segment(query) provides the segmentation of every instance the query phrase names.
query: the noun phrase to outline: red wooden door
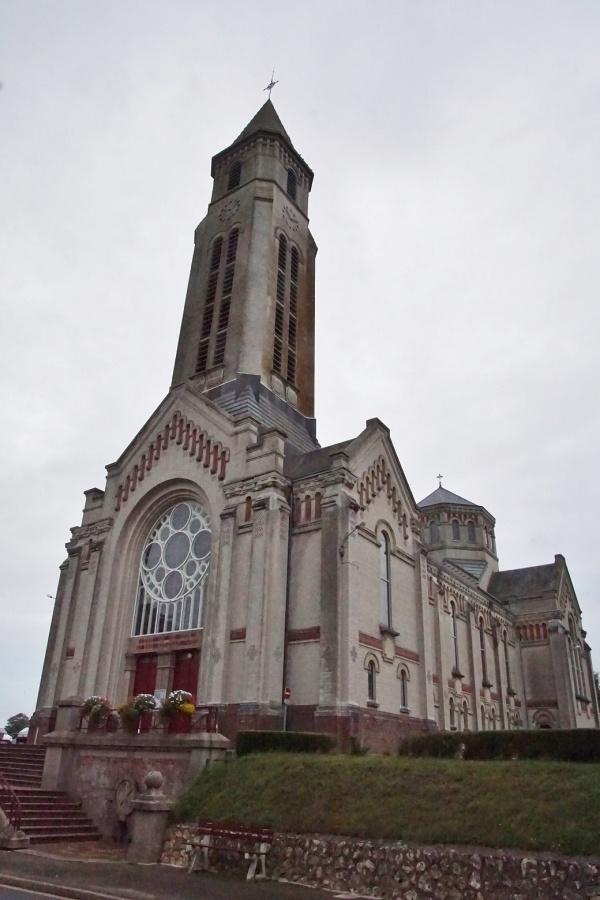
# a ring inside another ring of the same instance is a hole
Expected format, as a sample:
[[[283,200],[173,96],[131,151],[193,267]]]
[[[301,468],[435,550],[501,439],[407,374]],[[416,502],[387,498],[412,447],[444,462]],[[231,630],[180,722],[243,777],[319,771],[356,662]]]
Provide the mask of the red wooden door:
[[[200,657],[200,650],[193,650],[191,651],[180,651],[176,653],[173,681],[173,690],[185,690],[192,694],[193,702],[196,703]]]
[[[137,656],[133,693],[134,696],[141,693],[154,694],[156,685],[157,667],[157,657],[155,653]]]

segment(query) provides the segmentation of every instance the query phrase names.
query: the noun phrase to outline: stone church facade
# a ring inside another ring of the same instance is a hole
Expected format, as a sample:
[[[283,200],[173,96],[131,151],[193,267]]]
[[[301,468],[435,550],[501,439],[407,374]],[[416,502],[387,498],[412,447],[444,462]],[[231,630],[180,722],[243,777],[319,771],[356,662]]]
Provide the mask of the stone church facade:
[[[577,600],[563,556],[546,565],[503,572],[498,568],[493,517],[485,508],[440,487],[419,503],[415,502],[385,425],[375,418],[353,439],[323,448],[317,442],[314,416],[314,311],[316,246],[308,226],[308,200],[314,174],[295,149],[269,99],[236,140],[212,159],[213,194],[206,216],[198,227],[171,388],[145,426],[108,470],[105,489],[86,490],[82,524],[73,528],[60,576],[37,706],[38,719],[65,697],[101,694],[117,705],[136,693],[188,689],[198,704],[218,706],[220,731],[231,738],[241,728],[282,728],[284,687],[291,689],[287,720],[289,729],[329,731],[345,749],[354,743],[392,751],[404,733],[435,729],[573,728],[599,726],[591,660]]]

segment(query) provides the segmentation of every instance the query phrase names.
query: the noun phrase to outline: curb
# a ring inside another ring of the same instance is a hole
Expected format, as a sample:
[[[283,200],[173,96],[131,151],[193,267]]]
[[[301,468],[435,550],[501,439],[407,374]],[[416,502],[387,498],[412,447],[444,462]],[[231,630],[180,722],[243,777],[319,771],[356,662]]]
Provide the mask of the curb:
[[[0,874],[0,886],[19,888],[24,890],[35,891],[60,897],[67,898],[70,900],[123,900],[123,895],[101,893],[63,885],[34,880],[29,878]]]

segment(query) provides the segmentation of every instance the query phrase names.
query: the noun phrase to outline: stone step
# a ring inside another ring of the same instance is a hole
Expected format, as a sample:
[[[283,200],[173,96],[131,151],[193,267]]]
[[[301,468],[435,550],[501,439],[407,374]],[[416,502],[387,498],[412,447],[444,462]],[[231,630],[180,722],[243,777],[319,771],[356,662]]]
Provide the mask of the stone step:
[[[24,829],[23,830],[29,836],[31,844],[68,842],[91,841],[97,841],[102,839],[102,835],[98,832],[94,833],[81,832],[79,829],[68,831],[58,834],[39,834],[36,832],[28,832]]]

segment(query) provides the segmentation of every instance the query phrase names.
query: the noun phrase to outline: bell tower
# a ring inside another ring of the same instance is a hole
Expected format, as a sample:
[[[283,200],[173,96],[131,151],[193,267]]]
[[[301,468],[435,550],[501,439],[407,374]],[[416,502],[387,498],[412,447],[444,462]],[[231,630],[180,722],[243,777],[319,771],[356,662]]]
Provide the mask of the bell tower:
[[[236,140],[212,159],[213,193],[206,216],[196,229],[194,252],[174,370],[172,387],[188,382],[220,405],[227,406],[229,396],[239,396],[242,385],[252,384],[256,395],[271,393],[281,402],[298,413],[293,418],[314,416],[314,273],[317,248],[308,227],[308,198],[314,174],[295,149],[269,98]]]

